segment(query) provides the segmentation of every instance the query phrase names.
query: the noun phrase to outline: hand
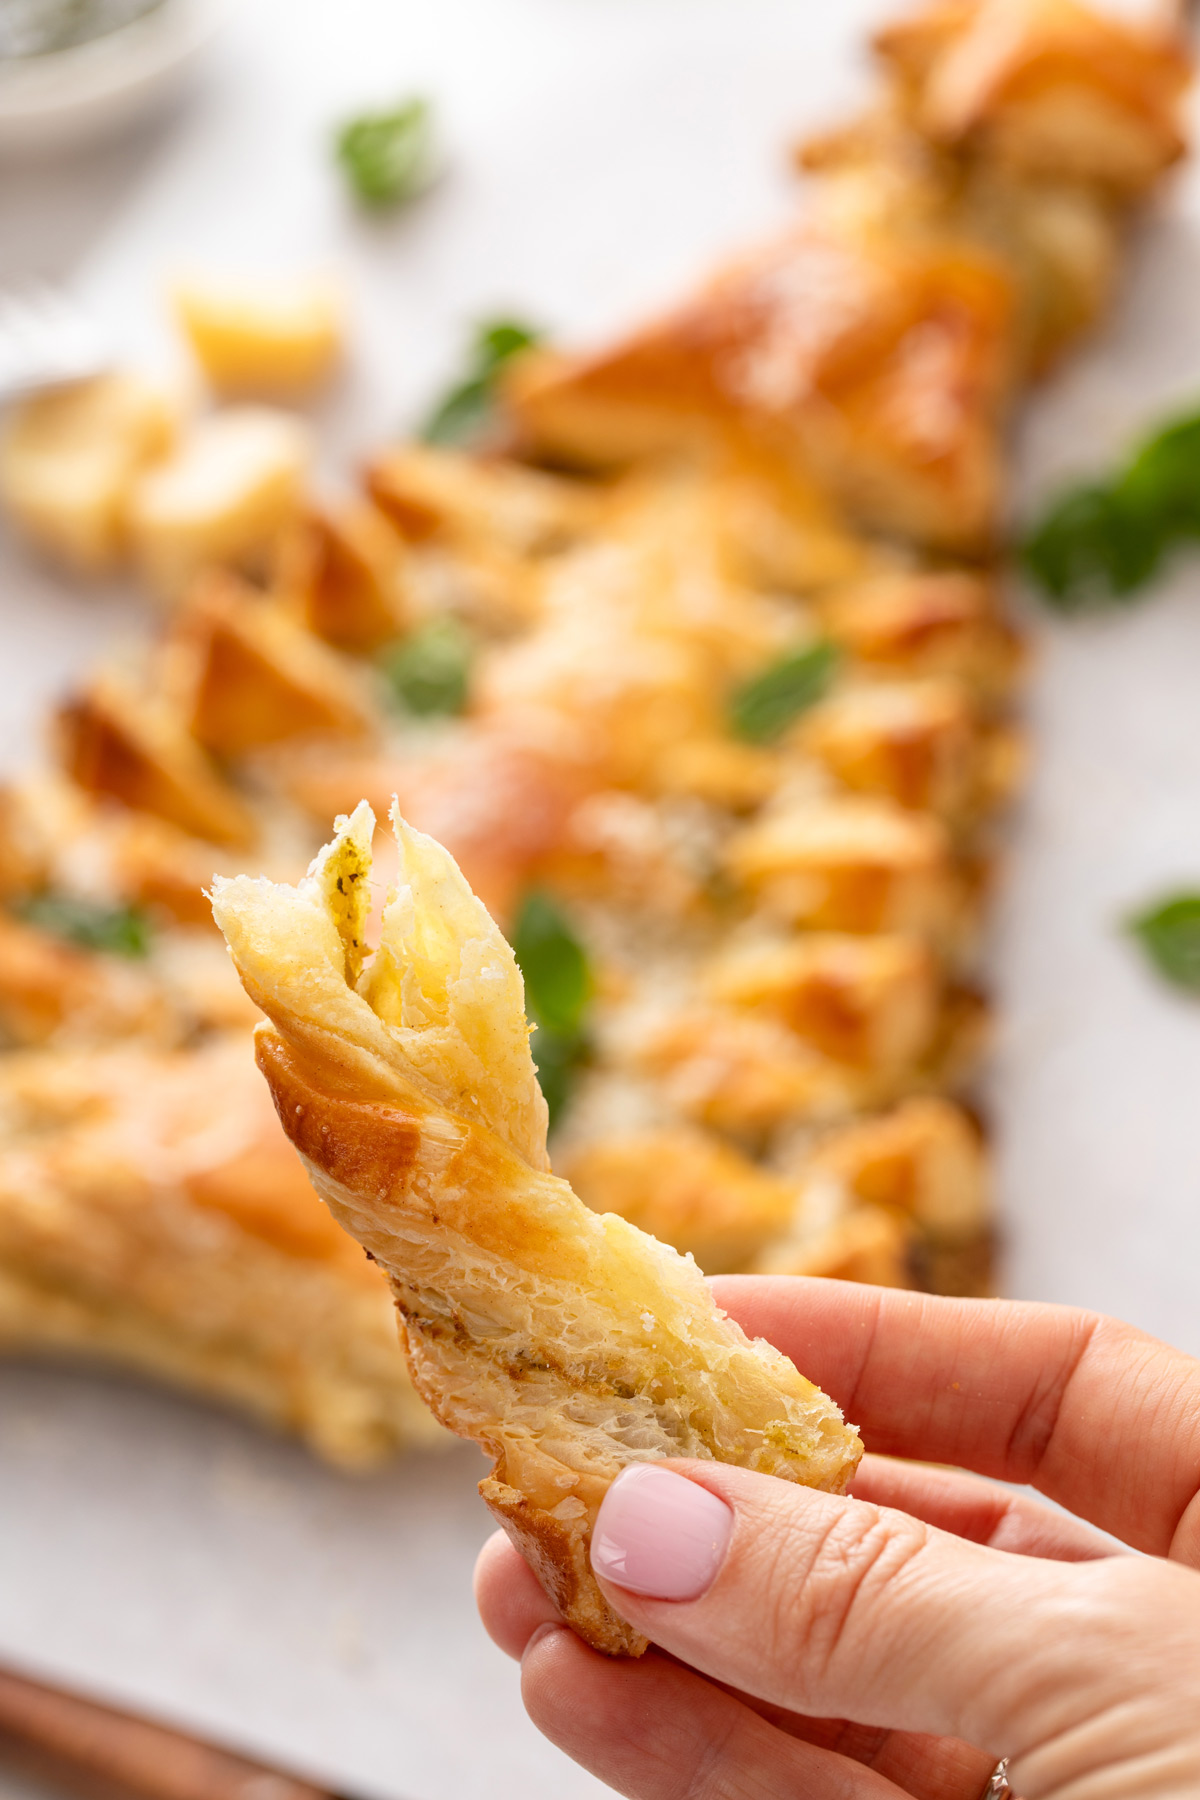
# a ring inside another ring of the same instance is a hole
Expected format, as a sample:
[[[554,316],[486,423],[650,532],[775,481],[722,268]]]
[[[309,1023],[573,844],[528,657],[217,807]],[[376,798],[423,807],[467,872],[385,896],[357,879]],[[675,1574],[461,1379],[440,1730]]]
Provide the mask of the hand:
[[[593,1538],[592,1563],[613,1606],[658,1645],[639,1661],[613,1662],[588,1649],[559,1619],[531,1572],[500,1533],[482,1551],[476,1592],[488,1632],[522,1663],[523,1698],[535,1724],[570,1755],[634,1800],[978,1800],[998,1759],[1009,1756],[1012,1788],[1030,1800],[1180,1800],[1200,1794],[1200,1477],[1200,1364],[1116,1322],[1063,1308],[943,1299],[813,1280],[730,1277],[713,1283],[719,1302],[753,1335],[768,1337],[840,1403],[877,1453],[864,1459],[849,1499],[831,1497],[741,1469],[700,1460],[634,1465],[608,1491]],[[1037,1488],[1079,1517],[1072,1518],[971,1475],[887,1460],[892,1455],[950,1464]],[[1103,1531],[1148,1554],[1133,1557]]]

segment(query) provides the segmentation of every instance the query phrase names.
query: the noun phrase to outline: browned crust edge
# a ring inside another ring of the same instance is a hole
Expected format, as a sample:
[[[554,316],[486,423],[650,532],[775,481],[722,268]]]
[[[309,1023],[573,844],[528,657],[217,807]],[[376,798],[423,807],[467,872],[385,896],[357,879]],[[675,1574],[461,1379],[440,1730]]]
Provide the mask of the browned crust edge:
[[[624,1621],[598,1594],[588,1555],[589,1536],[582,1522],[563,1523],[531,1505],[525,1497],[493,1474],[479,1482],[480,1496],[534,1572],[563,1617],[592,1648],[611,1657],[641,1657],[649,1641]]]

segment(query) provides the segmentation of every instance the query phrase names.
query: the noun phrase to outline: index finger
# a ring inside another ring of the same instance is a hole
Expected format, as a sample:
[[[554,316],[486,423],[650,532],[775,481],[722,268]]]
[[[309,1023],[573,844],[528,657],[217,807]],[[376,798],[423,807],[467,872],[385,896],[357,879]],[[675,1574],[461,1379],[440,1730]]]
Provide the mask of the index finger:
[[[872,1451],[953,1464],[1009,1481],[1031,1484],[1076,1514],[1140,1549],[1200,1566],[1200,1363],[1122,1323],[1070,1308],[1028,1303],[950,1299],[812,1278],[730,1276],[713,1281],[717,1301],[753,1336],[766,1337],[839,1402]]]

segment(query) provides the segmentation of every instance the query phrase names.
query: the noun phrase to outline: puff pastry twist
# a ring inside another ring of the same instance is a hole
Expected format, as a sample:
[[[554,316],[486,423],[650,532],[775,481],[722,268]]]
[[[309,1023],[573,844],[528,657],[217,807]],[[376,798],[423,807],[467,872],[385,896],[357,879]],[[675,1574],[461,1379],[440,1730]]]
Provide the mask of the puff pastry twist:
[[[389,1274],[414,1383],[435,1414],[455,1432],[478,1441],[496,1460],[481,1495],[529,1560],[567,1620],[598,1650],[638,1656],[646,1644],[606,1603],[589,1569],[589,1535],[604,1493],[623,1465],[675,1455],[722,1459],[833,1492],[846,1488],[862,1448],[835,1405],[766,1342],[752,1342],[718,1310],[696,1265],[615,1215],[592,1213],[548,1166],[545,1110],[530,1052],[521,976],[510,948],[446,851],[393,814],[401,855],[401,879],[383,909],[380,948],[369,958],[364,940],[375,816],[363,802],[295,887],[242,876],[215,882],[214,909],[248,993],[271,1021],[258,1029],[257,1054],[285,1128],[330,1209]]]

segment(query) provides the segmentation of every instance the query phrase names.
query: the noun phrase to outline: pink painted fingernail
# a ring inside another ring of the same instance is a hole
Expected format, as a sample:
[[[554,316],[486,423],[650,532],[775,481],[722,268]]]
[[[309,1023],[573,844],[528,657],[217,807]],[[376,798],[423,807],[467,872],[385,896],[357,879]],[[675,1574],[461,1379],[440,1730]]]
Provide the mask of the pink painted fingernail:
[[[627,1467],[610,1487],[602,1503],[593,1533],[590,1554],[593,1571],[600,1577],[644,1596],[676,1601],[696,1600],[711,1586],[725,1559],[733,1529],[733,1512],[724,1502],[696,1483],[655,1464],[643,1463]]]

